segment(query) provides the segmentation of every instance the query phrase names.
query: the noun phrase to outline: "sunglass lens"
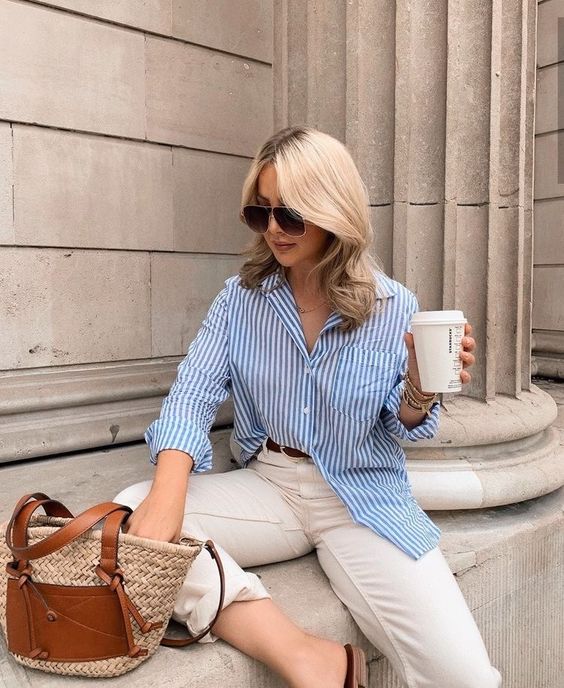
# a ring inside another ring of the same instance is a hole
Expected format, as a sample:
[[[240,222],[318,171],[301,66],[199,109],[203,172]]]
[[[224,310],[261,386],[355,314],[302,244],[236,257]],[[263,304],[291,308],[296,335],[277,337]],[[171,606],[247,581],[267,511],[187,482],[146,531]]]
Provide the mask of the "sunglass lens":
[[[305,233],[304,220],[296,211],[290,208],[280,207],[276,207],[273,212],[276,220],[281,229],[287,234],[293,236],[300,236]]]
[[[243,208],[243,215],[246,223],[250,228],[256,232],[263,233],[267,231],[269,218],[269,210],[265,207],[250,205],[248,205]]]

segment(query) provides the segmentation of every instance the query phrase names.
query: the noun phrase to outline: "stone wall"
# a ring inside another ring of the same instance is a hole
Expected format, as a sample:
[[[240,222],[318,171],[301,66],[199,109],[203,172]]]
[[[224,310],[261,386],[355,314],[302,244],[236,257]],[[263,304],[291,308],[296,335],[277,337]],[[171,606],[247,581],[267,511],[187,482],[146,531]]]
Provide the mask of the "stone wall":
[[[270,2],[207,3],[204,10],[198,0],[139,2],[124,0],[50,0],[49,4],[0,0],[0,314],[0,417],[6,426],[0,437],[0,461],[135,440],[158,413],[179,362],[225,278],[237,272],[250,231],[238,221],[241,184],[258,146],[272,133],[272,8]],[[218,419],[230,420],[227,404]]]
[[[538,6],[538,32],[535,137],[535,200],[534,205],[535,239],[533,278],[533,307],[532,372],[536,375],[564,379],[564,302],[561,296],[564,290],[564,146],[558,144],[558,136],[562,137],[564,120],[564,0],[540,0]]]

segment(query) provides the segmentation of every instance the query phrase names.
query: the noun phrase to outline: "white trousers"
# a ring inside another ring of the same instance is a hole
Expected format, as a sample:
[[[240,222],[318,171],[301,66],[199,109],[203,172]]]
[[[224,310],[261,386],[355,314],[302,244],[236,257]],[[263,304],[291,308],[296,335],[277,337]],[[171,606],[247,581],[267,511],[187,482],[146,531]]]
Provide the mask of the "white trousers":
[[[271,597],[257,576],[242,569],[299,557],[314,550],[334,592],[347,608],[367,639],[385,655],[408,688],[500,688],[502,676],[491,663],[480,632],[443,554],[437,546],[416,560],[367,527],[353,523],[343,504],[323,478],[311,458],[295,459],[266,448],[265,442],[256,457],[245,468],[217,474],[194,474],[190,476],[183,531],[201,539],[212,539],[217,546],[225,569],[226,589],[224,607],[233,602]],[[216,566],[206,550],[201,552],[191,567],[175,603],[173,618],[186,625],[191,634],[197,634],[210,623],[217,609],[219,588]],[[123,490],[113,500],[135,509],[149,492],[152,481],[142,481]],[[218,638],[210,632],[199,642],[212,642]]]

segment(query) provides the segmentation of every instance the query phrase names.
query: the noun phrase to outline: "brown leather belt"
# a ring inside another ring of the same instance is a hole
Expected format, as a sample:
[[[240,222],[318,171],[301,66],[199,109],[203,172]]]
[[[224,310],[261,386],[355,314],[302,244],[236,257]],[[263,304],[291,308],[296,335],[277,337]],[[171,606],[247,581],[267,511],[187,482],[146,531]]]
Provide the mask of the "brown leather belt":
[[[285,453],[294,458],[311,458],[310,455],[300,451],[300,450],[282,445],[282,446],[277,443],[268,436],[266,443],[266,447],[270,450],[281,453],[283,448]]]

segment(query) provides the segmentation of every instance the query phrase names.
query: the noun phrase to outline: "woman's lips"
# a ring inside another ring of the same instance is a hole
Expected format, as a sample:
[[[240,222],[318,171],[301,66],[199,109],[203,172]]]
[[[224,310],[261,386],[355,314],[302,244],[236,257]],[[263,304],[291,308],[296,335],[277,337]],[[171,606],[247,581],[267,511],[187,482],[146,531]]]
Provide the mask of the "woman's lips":
[[[275,247],[279,250],[288,250],[294,247],[297,244],[282,244],[274,242]]]

